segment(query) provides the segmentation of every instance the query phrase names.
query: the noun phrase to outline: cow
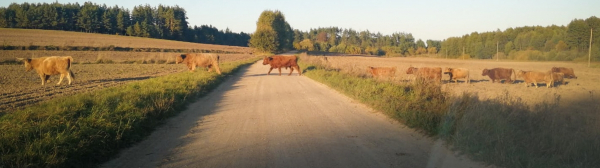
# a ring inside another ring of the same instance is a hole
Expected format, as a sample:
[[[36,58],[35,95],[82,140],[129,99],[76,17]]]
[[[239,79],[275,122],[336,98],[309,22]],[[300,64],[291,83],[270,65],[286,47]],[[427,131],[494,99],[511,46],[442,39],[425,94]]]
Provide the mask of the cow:
[[[266,75],[270,75],[270,73],[274,68],[278,68],[279,72],[279,76],[281,76],[281,68],[291,68],[289,73],[288,76],[290,76],[294,70],[295,68],[298,72],[299,76],[303,75],[302,74],[301,70],[297,63],[297,57],[295,56],[285,56],[275,55],[277,56],[265,57],[264,57],[263,61],[263,65],[265,65],[269,64],[270,65],[270,69]]]
[[[453,81],[458,84],[457,79],[461,78],[465,78],[465,83],[470,83],[470,79],[469,70],[464,68],[446,68],[443,72],[444,74],[448,74],[450,78],[449,77],[449,81],[455,80]]]
[[[506,80],[505,83],[509,83],[508,82],[512,83],[515,81],[510,77],[516,72],[512,69],[502,68],[495,68],[491,69],[484,69],[482,72],[482,76],[489,76],[493,84],[497,79],[500,83],[501,81],[502,80]],[[516,76],[515,74],[515,78],[516,80]]]
[[[208,72],[212,72],[213,67],[217,73],[221,75],[221,71],[219,67],[219,60],[220,56],[216,54],[204,53],[194,54],[196,53],[187,53],[176,56],[176,64],[183,63],[185,63],[188,68],[190,72],[194,71],[197,66],[204,67],[208,68]]]
[[[386,77],[393,78],[395,77],[396,67],[373,67],[369,66],[368,65],[367,70],[374,78],[384,78]]]
[[[411,66],[411,67],[408,68],[406,74],[415,74],[417,78],[432,80],[434,80],[437,82],[441,82],[442,76],[442,71],[441,67],[426,67],[416,68]]]
[[[60,79],[56,85],[60,85],[65,76],[66,76],[68,80],[68,84],[71,85],[73,79],[75,78],[73,74],[70,69],[72,67],[73,59],[71,56],[48,56],[50,57],[30,58],[16,58],[20,61],[23,61],[27,72],[33,69],[35,69],[42,81],[42,85],[45,85],[51,75],[60,75]]]
[[[550,70],[553,72],[563,73],[565,78],[573,78],[577,79],[577,75],[576,77],[573,70],[573,68],[558,67],[554,67]]]
[[[546,72],[526,71],[522,71],[520,70],[516,73],[517,77],[523,78],[527,87],[531,86],[532,82],[538,89],[538,84],[536,83],[546,83],[547,88],[549,88],[553,85],[552,72],[550,71]]]
[[[556,72],[552,72],[552,76],[553,84],[554,87],[556,83],[558,83],[563,84],[564,80],[564,74],[559,72],[558,73]]]

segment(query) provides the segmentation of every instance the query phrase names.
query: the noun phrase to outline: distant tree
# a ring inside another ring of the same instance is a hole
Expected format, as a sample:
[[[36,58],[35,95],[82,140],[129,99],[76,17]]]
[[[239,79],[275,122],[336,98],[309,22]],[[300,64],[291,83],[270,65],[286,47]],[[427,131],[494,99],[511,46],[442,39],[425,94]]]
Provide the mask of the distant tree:
[[[315,50],[313,42],[309,39],[305,39],[299,43],[300,47],[299,49],[309,51],[313,51]]]
[[[251,47],[256,49],[262,52],[269,52],[273,53],[277,51],[277,47],[279,44],[277,39],[277,35],[275,31],[266,29],[262,29],[258,30],[252,35],[248,45]]]
[[[567,45],[580,51],[584,51],[588,48],[589,42],[589,38],[590,28],[588,24],[583,20],[579,19],[575,19],[568,24],[567,37],[566,41]]]
[[[507,42],[507,43],[504,48],[504,53],[508,55],[509,53],[515,49],[512,41],[511,41]]]
[[[293,45],[294,37],[294,33],[289,24],[285,20],[285,18],[281,12],[277,11],[265,10],[261,14],[258,20],[256,32],[252,36],[250,40],[249,46],[257,49],[263,52],[269,52],[273,53],[279,51],[283,51],[287,50],[292,49]]]
[[[424,40],[423,42],[421,39],[417,40],[416,45],[417,49],[418,48],[420,47],[425,49],[427,47],[424,42]]]
[[[430,54],[437,54],[437,47],[434,47],[432,46],[427,48],[427,53]]]
[[[567,44],[561,40],[561,41],[558,42],[555,46],[555,50],[559,52],[567,50],[568,48]]]

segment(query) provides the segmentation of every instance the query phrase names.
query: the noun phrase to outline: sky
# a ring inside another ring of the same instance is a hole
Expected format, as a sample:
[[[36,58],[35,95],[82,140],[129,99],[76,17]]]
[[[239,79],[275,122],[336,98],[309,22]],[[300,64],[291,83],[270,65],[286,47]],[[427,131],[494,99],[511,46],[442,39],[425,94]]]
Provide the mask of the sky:
[[[256,22],[261,13],[265,10],[277,10],[281,11],[292,28],[307,32],[312,28],[327,27],[350,28],[359,31],[369,30],[372,34],[379,32],[384,35],[389,35],[396,32],[405,33],[411,33],[416,39],[429,40],[443,40],[447,38],[460,36],[474,32],[487,32],[525,26],[548,26],[552,25],[565,26],[574,19],[585,19],[593,16],[600,17],[600,0],[492,0],[431,0],[427,1],[411,0],[291,0],[173,0],[169,1],[159,0],[132,1],[104,0],[96,0],[91,2],[113,6],[117,5],[132,10],[134,6],[149,4],[154,7],[160,4],[171,6],[178,5],[186,10],[189,26],[211,25],[221,30],[228,28],[234,32],[254,33],[256,26]],[[5,7],[14,2],[19,4],[24,2],[35,3],[51,3],[56,1],[60,3],[78,3],[82,4],[87,1],[77,0],[40,0],[36,1],[10,0],[0,0],[0,5]]]

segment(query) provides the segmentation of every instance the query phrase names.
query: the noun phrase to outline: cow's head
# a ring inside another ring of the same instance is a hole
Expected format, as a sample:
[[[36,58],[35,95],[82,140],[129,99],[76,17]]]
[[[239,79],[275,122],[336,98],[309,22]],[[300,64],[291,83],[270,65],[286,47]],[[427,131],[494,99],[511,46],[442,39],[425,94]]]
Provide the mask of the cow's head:
[[[419,68],[409,67],[406,72],[406,74],[411,74],[415,73],[418,69]]]
[[[555,67],[552,67],[551,71],[554,72],[560,72],[559,68]]]
[[[25,69],[26,67],[26,72],[28,72],[33,69],[34,69],[32,65],[31,64],[32,59],[30,58],[17,58],[18,61],[23,61],[24,63]]]
[[[263,65],[271,64],[269,63],[274,59],[271,57],[267,57],[265,56],[263,60]]]
[[[176,61],[175,62],[176,64],[181,63],[184,61],[187,56],[186,54],[182,54],[177,56],[176,57]]]
[[[489,74],[489,70],[488,69],[484,69],[482,72],[482,76],[485,76]]]

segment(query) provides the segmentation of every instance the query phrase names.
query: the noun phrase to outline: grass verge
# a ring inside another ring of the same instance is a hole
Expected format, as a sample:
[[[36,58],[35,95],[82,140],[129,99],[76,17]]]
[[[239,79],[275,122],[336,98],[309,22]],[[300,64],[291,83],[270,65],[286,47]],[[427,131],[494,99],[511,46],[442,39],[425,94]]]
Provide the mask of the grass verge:
[[[221,64],[223,75],[204,71],[186,72],[130,83],[123,86],[111,88],[54,99],[28,108],[4,115],[0,117],[0,161],[0,167],[93,167],[97,164],[107,160],[121,149],[141,140],[152,132],[152,130],[167,118],[176,114],[184,108],[190,102],[205,94],[217,86],[230,74],[235,73],[241,66],[253,63],[259,59],[255,58],[244,61],[228,62]]]
[[[458,96],[453,96],[441,90],[440,86],[421,81],[409,83],[400,82],[378,81],[361,75],[346,73],[342,70],[330,68],[316,57],[300,55],[301,67],[305,67],[303,74],[312,79],[325,84],[337,90],[346,95],[385,113],[412,128],[416,128],[431,136],[442,139],[455,148],[466,153],[473,159],[504,167],[600,167],[600,135],[600,117],[598,113],[600,106],[594,98],[583,98],[570,103],[582,103],[589,104],[591,108],[579,109],[571,109],[567,106],[559,106],[561,96],[556,96],[555,101],[541,103],[532,108],[520,100],[509,95],[489,100],[480,100],[475,94],[465,94]]]

